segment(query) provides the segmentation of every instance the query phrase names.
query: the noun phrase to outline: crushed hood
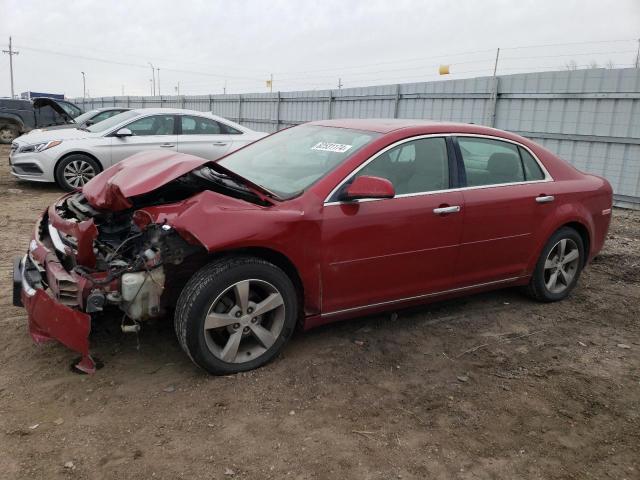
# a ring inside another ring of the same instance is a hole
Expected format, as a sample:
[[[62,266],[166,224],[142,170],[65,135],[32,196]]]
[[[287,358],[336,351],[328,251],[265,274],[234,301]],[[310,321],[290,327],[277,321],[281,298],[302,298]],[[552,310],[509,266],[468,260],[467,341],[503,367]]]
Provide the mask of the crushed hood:
[[[95,208],[115,211],[127,209],[133,207],[128,198],[148,193],[172,181],[209,161],[206,159],[186,154],[151,150],[135,154],[111,167],[95,177],[84,186],[82,190],[88,202]]]

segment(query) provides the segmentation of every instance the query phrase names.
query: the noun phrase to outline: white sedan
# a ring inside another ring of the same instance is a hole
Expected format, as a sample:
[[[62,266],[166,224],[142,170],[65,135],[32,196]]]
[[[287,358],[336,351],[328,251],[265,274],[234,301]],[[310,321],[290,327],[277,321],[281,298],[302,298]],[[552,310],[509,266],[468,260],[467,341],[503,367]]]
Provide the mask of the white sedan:
[[[152,108],[126,111],[87,128],[44,131],[23,135],[12,142],[10,156],[12,174],[22,180],[42,182],[55,182],[64,189],[69,190],[81,187],[98,173],[112,165],[140,151],[155,149],[185,153],[213,160],[267,135],[261,132],[257,132],[210,113],[168,108]]]

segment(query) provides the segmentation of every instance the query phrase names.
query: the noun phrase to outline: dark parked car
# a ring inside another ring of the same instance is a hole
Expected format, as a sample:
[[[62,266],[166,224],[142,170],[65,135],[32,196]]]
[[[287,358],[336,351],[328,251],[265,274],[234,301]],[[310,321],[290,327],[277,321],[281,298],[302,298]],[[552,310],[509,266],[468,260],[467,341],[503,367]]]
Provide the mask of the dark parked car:
[[[48,127],[41,129],[46,131],[76,128],[83,129],[126,111],[131,110],[127,108],[113,107],[107,107],[90,110],[74,118],[74,123],[65,124]]]
[[[30,100],[0,99],[0,143],[9,144],[17,137],[34,129],[56,125],[73,123],[73,119],[83,113],[79,107],[68,101],[42,97]]]
[[[215,161],[178,153],[155,150],[136,154],[100,173],[79,190],[54,202],[36,224],[27,254],[14,266],[14,303],[27,307],[31,336],[38,342],[55,339],[84,356],[78,368],[91,373],[96,368],[88,350],[92,316],[111,307],[123,310],[127,331],[135,331],[147,320],[172,311],[179,344],[197,365],[216,375],[258,368],[280,352],[299,323],[306,329],[330,322],[503,287],[522,286],[536,301],[551,302],[564,299],[576,286],[580,273],[604,245],[611,216],[612,190],[606,179],[581,172],[538,144],[514,134],[477,125],[377,119],[319,121],[277,132]]]

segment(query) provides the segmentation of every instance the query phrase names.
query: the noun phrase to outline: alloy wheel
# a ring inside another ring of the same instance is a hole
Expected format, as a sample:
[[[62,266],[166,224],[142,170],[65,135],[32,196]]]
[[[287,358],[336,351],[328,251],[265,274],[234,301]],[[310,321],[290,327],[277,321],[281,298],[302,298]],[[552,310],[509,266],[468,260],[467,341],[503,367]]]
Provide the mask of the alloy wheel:
[[[580,251],[575,241],[569,238],[564,238],[555,244],[548,254],[544,267],[544,282],[548,291],[555,294],[561,293],[570,286],[578,271],[580,260]]]
[[[263,280],[250,279],[238,282],[224,290],[211,304],[204,322],[204,337],[208,348],[215,357],[227,363],[242,363],[254,360],[268,350],[280,336],[285,322],[285,307],[282,294],[271,284]]]
[[[81,160],[75,160],[70,162],[64,167],[63,176],[66,182],[73,187],[82,187],[97,174],[93,166],[88,162]]]

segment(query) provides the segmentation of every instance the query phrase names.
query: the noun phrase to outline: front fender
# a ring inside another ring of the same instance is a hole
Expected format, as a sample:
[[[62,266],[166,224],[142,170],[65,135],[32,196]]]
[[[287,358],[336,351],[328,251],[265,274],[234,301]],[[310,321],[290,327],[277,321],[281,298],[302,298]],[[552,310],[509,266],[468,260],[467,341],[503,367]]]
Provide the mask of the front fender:
[[[258,249],[265,249],[283,256],[294,266],[302,282],[305,296],[305,309],[308,314],[319,313],[321,301],[319,266],[321,262],[320,235],[320,226],[318,221],[310,218],[296,207],[264,207],[228,197],[212,191],[205,190],[184,201],[178,203],[141,208],[155,223],[171,225],[188,243],[201,246],[211,253],[219,253],[237,250]]]

